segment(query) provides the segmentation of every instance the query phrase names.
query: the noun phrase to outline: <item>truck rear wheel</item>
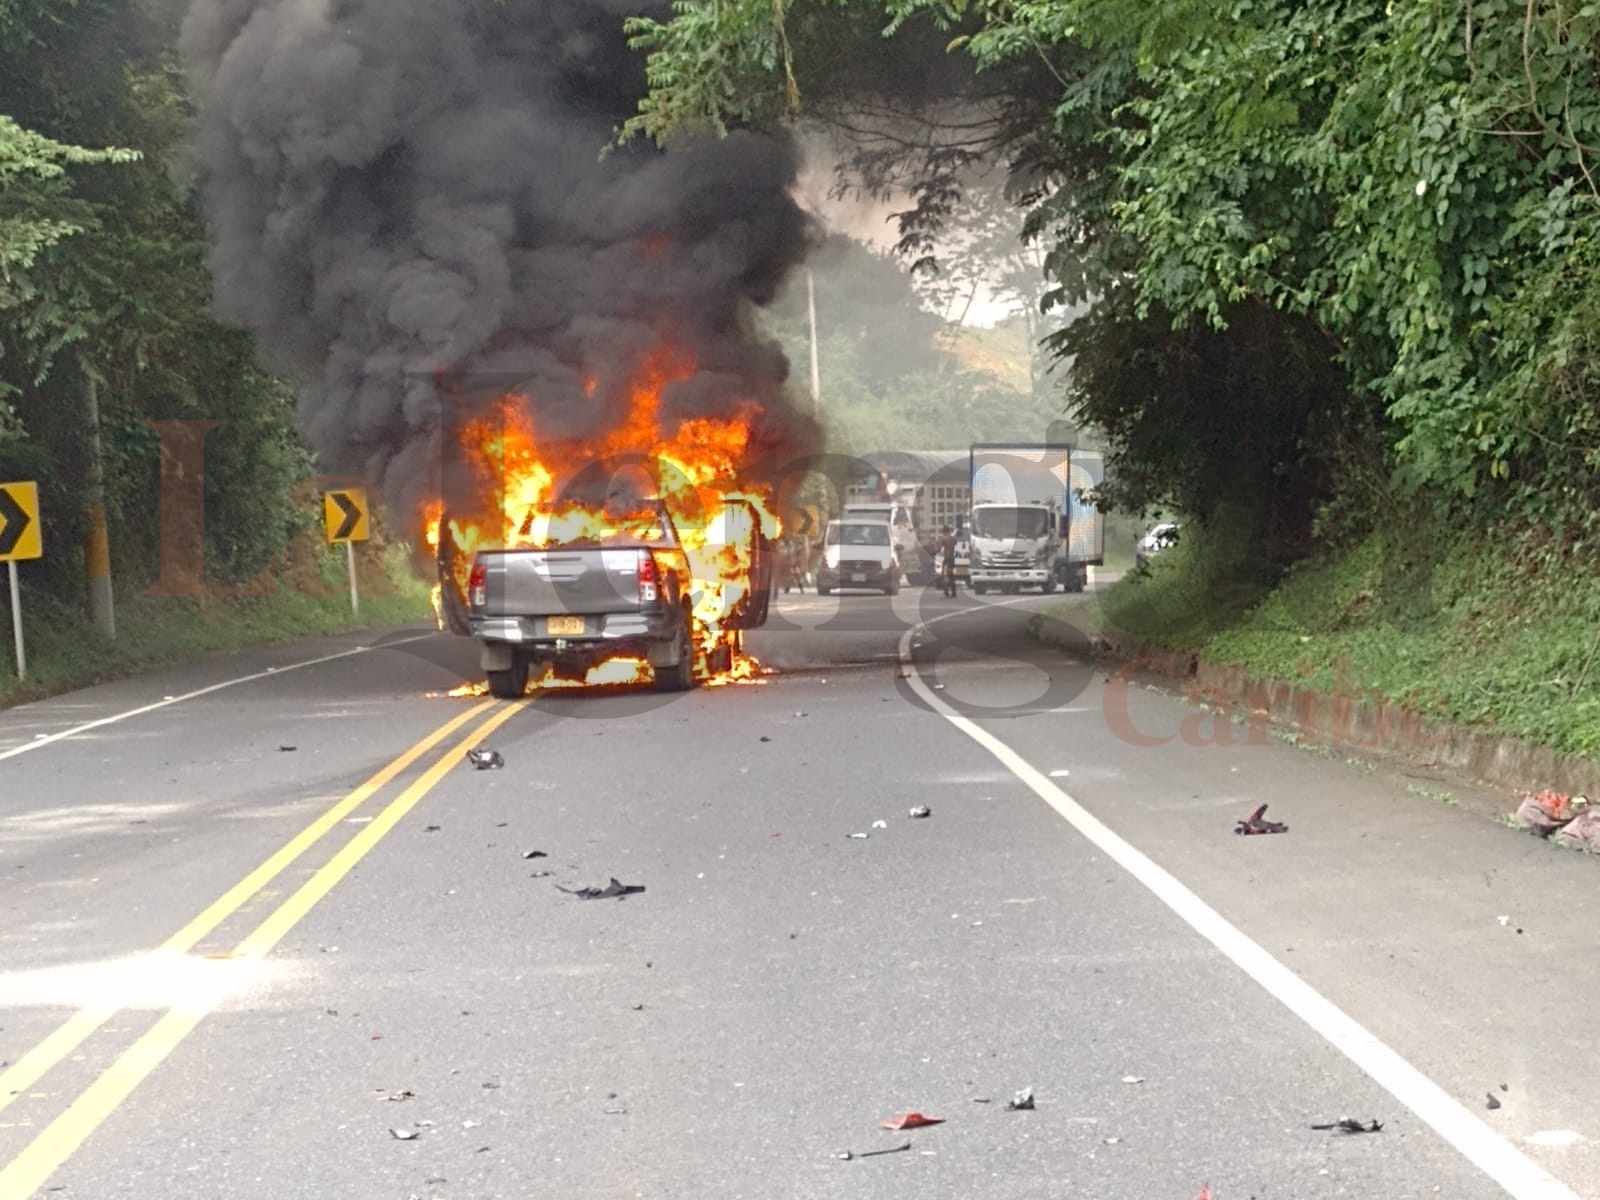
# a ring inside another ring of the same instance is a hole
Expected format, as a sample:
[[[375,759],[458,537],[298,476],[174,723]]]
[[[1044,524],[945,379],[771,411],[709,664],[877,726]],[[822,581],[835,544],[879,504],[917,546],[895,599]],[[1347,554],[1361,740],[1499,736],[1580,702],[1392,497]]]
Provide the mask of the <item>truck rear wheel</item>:
[[[677,659],[675,666],[656,668],[652,685],[656,692],[680,692],[692,689],[698,682],[694,668],[696,650],[692,632],[692,618],[686,613],[676,641]]]
[[[1041,586],[1042,593],[1047,595],[1053,594],[1056,589],[1056,580],[1053,576],[1046,579]]]
[[[527,687],[529,673],[529,657],[525,651],[512,651],[511,666],[505,670],[491,670],[486,672],[489,691],[494,697],[502,699],[516,699],[521,698]]]

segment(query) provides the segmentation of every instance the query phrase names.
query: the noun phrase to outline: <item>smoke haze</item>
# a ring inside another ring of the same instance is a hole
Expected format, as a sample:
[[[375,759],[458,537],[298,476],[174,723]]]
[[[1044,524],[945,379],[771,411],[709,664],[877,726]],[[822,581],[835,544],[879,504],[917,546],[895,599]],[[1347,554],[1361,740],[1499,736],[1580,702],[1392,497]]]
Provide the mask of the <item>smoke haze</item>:
[[[264,360],[300,385],[299,424],[327,470],[359,474],[407,512],[440,489],[441,430],[457,417],[456,403],[516,389],[532,397],[539,429],[550,436],[591,436],[618,419],[626,378],[645,352],[665,342],[694,354],[699,372],[663,395],[663,415],[729,415],[737,402],[755,400],[766,410],[758,452],[805,452],[815,433],[785,398],[787,363],[749,333],[749,306],[768,303],[807,247],[809,222],[791,197],[799,157],[788,140],[743,132],[662,152],[632,148],[599,158],[616,125],[632,113],[642,88],[642,63],[624,46],[621,19],[650,5],[628,0],[195,0],[181,42],[200,116],[192,154],[212,236],[211,262],[218,316],[255,331]]]

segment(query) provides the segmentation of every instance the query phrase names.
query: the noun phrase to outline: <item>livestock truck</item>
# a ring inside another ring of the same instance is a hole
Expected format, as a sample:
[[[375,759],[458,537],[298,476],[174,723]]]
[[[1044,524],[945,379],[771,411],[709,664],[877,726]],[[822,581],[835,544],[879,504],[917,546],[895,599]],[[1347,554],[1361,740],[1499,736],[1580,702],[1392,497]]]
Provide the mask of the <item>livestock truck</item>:
[[[970,489],[970,587],[979,595],[992,589],[1009,593],[1033,586],[1048,594],[1059,587],[1072,593],[1084,590],[1089,566],[1103,564],[1103,513],[1078,493],[1091,492],[1103,479],[1103,454],[1077,449],[1069,443],[1039,443],[975,443],[970,447],[968,470]]]

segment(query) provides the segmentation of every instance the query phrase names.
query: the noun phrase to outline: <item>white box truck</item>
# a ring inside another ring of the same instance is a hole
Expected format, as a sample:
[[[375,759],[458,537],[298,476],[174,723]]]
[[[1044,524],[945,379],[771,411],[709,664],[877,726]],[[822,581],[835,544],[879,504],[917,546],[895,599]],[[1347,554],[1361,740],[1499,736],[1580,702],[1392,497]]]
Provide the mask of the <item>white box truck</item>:
[[[1033,586],[1048,594],[1058,587],[1075,592],[1085,589],[1088,566],[1103,563],[1103,515],[1077,495],[1098,486],[1104,476],[1101,452],[1076,450],[1070,443],[973,443],[968,463],[971,494],[970,587],[979,595],[992,589],[1012,593]]]

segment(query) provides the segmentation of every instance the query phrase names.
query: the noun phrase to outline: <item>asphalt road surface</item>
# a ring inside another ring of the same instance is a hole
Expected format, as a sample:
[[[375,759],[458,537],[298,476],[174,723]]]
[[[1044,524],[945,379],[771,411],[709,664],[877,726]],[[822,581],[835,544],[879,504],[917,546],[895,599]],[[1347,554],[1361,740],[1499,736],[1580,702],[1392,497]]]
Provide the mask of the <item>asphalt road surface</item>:
[[[446,694],[474,673],[468,645],[422,630],[273,648],[0,713],[0,1199],[209,1200],[846,1197],[1047,1200],[1262,1200],[1600,1197],[1600,1081],[1596,1081],[1597,863],[1504,828],[1477,808],[1500,798],[1250,731],[1028,639],[1024,623],[1043,598],[785,595],[752,647],[772,672],[756,683],[671,696],[561,692],[510,703]],[[1238,838],[1233,823],[1263,801],[1287,834]],[[565,891],[615,880],[643,892],[589,901]],[[475,771],[464,752],[483,744],[502,753],[504,769]],[[894,1132],[879,1124],[911,1111],[944,1123]],[[1383,1123],[1373,1134],[1313,1129],[1346,1118]],[[1006,1104],[1031,1087],[1031,1110]]]

